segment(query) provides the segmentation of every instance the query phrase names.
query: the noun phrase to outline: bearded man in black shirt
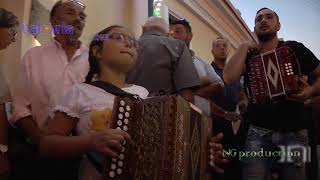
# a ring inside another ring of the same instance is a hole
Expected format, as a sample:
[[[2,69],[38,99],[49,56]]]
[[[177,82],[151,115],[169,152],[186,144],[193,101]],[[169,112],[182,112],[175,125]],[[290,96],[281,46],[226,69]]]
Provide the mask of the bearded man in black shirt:
[[[300,94],[289,95],[289,98],[281,100],[276,103],[272,102],[263,104],[250,103],[248,107],[248,117],[251,124],[249,129],[244,152],[242,152],[244,165],[243,172],[243,180],[263,180],[270,179],[271,174],[271,170],[275,165],[279,171],[280,179],[287,180],[302,180],[306,179],[305,168],[306,154],[308,147],[308,137],[307,135],[309,123],[304,118],[304,102],[320,93],[320,68],[319,61],[312,52],[301,43],[294,41],[279,41],[277,34],[281,27],[278,15],[272,10],[268,8],[263,8],[258,10],[255,19],[255,32],[259,40],[259,44],[251,43],[245,43],[240,46],[235,54],[226,65],[224,71],[224,81],[228,84],[239,80],[242,75],[247,76],[250,69],[246,65],[253,55],[257,55],[272,51],[283,46],[287,46],[294,52],[303,75],[312,79],[316,79],[311,86],[306,81],[301,78],[300,83],[304,84]],[[249,84],[249,80],[245,80],[245,86]]]

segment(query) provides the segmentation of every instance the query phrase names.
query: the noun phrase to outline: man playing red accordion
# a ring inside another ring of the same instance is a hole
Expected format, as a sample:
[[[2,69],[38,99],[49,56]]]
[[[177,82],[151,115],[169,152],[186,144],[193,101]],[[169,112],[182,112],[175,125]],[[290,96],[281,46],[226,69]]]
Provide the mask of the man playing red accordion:
[[[280,179],[289,180],[301,180],[306,179],[305,168],[306,156],[308,141],[308,123],[304,119],[304,102],[320,93],[320,70],[319,61],[312,52],[301,43],[293,41],[283,42],[278,40],[277,32],[281,29],[278,15],[272,10],[268,8],[263,8],[258,10],[255,19],[255,27],[254,29],[259,41],[258,45],[254,43],[245,43],[240,46],[235,54],[227,64],[224,70],[224,80],[228,84],[239,80],[242,75],[246,76],[245,85],[249,89],[248,94],[251,98],[251,102],[248,108],[248,116],[251,124],[249,130],[244,152],[248,155],[244,156],[243,180],[264,179],[269,179],[271,175],[271,170],[276,166],[280,172]],[[294,60],[296,57],[298,67],[291,67],[298,71],[287,70],[291,63],[280,64],[288,57]],[[261,66],[265,67],[263,72],[259,71],[263,67],[257,66],[250,66],[257,55],[260,56]],[[316,78],[316,81],[310,86],[301,76]],[[274,87],[278,88],[281,86],[282,91],[281,96],[272,93]],[[281,55],[283,46],[287,48],[285,57]],[[292,91],[292,87],[297,87],[301,87],[300,91]],[[266,100],[261,94],[267,94],[270,100]],[[294,152],[300,152],[297,156],[293,157]],[[284,89],[286,83],[290,85]],[[259,78],[259,81],[252,81]],[[296,77],[296,82],[292,81]],[[252,82],[257,82],[257,84],[252,84]],[[273,57],[266,59],[267,56]]]

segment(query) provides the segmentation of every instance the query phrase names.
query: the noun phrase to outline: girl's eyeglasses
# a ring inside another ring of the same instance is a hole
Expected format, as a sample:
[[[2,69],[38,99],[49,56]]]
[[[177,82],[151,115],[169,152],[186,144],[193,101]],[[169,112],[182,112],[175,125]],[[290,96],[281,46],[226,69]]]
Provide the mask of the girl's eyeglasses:
[[[138,49],[138,43],[135,39],[128,36],[122,33],[114,32],[113,33],[107,34],[102,34],[97,36],[96,39],[98,41],[105,41],[110,39],[123,43],[125,43],[125,41],[129,42],[129,45],[137,49]]]

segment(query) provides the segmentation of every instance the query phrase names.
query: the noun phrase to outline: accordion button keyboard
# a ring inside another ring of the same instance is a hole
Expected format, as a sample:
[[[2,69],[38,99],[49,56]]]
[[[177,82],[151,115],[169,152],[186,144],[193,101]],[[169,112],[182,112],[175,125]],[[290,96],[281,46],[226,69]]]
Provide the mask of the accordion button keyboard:
[[[127,117],[129,117],[129,112],[125,112],[125,117],[129,118]]]
[[[118,130],[123,130],[119,127],[115,128]]]
[[[111,169],[114,170],[116,169],[116,164],[111,163],[113,164],[111,164]]]
[[[128,131],[128,127],[125,125],[124,124],[123,129],[124,131]]]
[[[129,122],[129,121],[126,117],[124,120],[124,124],[128,124]]]
[[[112,162],[116,162],[118,160],[116,158],[112,158]]]
[[[119,156],[119,159],[122,160],[124,159],[124,154],[121,153]]]
[[[115,177],[115,172],[114,171],[110,171],[109,175],[111,178]]]
[[[117,174],[120,174],[118,175],[122,174],[122,169],[117,169]]]
[[[122,124],[123,124],[121,120],[118,120],[117,123],[118,126],[122,126]]]
[[[125,101],[123,100],[121,100],[120,103],[121,106],[125,106]]]
[[[124,107],[119,107],[119,112],[123,113],[124,111]]]
[[[119,167],[123,167],[123,162],[121,161],[119,161],[118,164]]]
[[[118,118],[121,119],[123,119],[123,114],[119,113],[121,114],[118,114]]]
[[[131,108],[128,104],[126,107],[127,112],[128,111],[132,110],[131,109]]]

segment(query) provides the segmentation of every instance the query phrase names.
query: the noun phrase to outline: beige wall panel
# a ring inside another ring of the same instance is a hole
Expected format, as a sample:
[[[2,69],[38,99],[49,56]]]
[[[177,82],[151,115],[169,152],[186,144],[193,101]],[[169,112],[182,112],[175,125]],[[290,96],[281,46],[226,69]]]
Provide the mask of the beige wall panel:
[[[197,56],[198,56],[210,63],[212,61],[213,57],[211,53],[211,46],[214,39],[218,36],[217,32],[216,32],[201,20],[193,13],[179,2],[175,0],[168,0],[168,4],[169,9],[182,18],[184,18],[188,20],[191,24],[193,33],[193,39],[191,45],[192,49],[196,52]]]

